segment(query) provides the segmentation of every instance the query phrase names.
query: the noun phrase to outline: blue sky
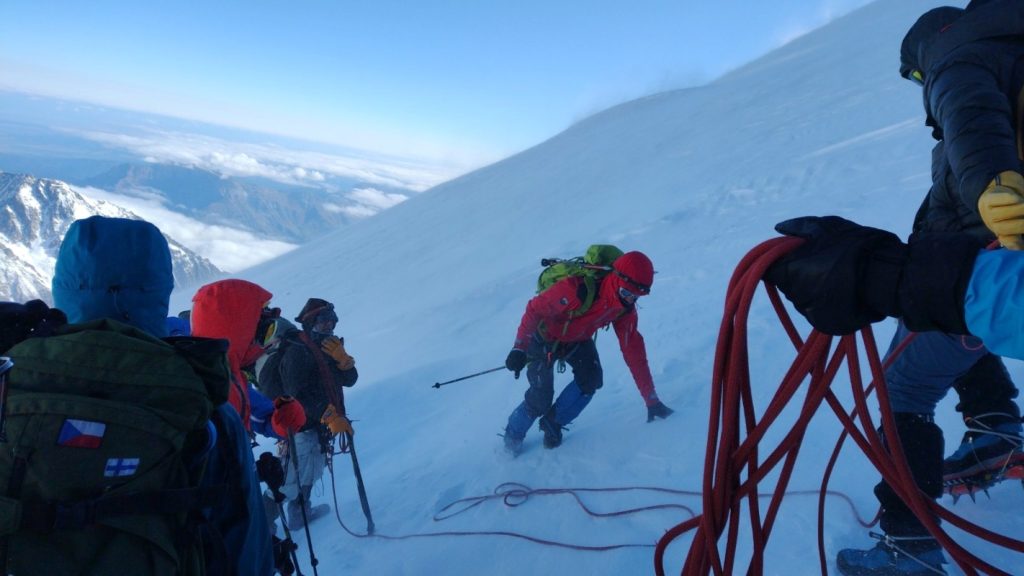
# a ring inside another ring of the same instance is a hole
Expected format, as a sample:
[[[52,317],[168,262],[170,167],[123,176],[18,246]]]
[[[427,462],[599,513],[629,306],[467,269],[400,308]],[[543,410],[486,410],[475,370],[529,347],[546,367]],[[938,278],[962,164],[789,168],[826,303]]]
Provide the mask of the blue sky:
[[[746,0],[738,1],[504,0],[358,1],[346,0],[153,1],[149,2],[28,0],[5,2],[0,12],[0,88],[77,99],[388,153],[469,166],[495,160],[547,139],[581,118],[623,101],[659,91],[705,83],[796,36],[864,4],[868,0]]]

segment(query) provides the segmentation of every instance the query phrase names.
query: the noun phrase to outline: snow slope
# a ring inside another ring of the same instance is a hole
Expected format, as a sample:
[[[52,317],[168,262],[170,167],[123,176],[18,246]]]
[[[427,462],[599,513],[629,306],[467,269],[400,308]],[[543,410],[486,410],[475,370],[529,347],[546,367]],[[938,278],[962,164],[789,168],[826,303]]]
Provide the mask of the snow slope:
[[[519,482],[534,488],[607,488],[645,486],[699,491],[705,445],[711,367],[726,285],[736,263],[753,246],[772,235],[775,222],[796,215],[834,213],[905,235],[929,183],[930,132],[924,126],[919,89],[897,76],[899,42],[915,17],[938,2],[919,0],[878,0],[703,87],[657,94],[609,109],[520,154],[441,185],[390,210],[247,272],[244,276],[269,288],[290,317],[310,295],[337,302],[341,333],[360,367],[361,380],[346,396],[356,427],[360,461],[379,535],[391,537],[445,531],[509,531],[564,543],[594,546],[634,543],[652,546],[665,530],[691,515],[679,508],[602,519],[586,515],[568,495],[535,496],[517,508],[489,500],[443,523],[432,517],[456,499],[489,494],[503,482]],[[543,257],[579,254],[591,243],[612,243],[649,253],[658,271],[652,294],[641,301],[640,320],[660,397],[678,413],[651,425],[610,332],[597,337],[605,368],[605,385],[556,450],[543,450],[536,427],[527,438],[527,451],[516,460],[503,454],[498,435],[527,385],[504,371],[434,389],[432,383],[502,365]],[[320,574],[450,575],[511,574],[645,574],[654,570],[651,547],[595,552],[543,545],[508,536],[452,536],[403,539],[351,537],[330,517],[311,528]],[[769,546],[767,574],[816,574],[814,497],[788,497]],[[793,354],[763,296],[751,316],[751,364],[759,407],[770,397]],[[839,430],[834,418],[823,413],[812,422],[791,488],[816,489]],[[955,510],[995,530],[1021,536],[1017,514],[1024,499],[1019,486],[1003,485],[992,491],[992,501],[962,502]],[[862,516],[871,517],[877,507],[870,490],[877,476],[850,447],[841,458],[832,487],[850,495]],[[873,545],[846,505],[833,499],[825,516],[829,556],[842,547]],[[598,511],[606,512],[655,503],[674,503],[700,509],[699,497],[599,491],[581,496]],[[335,462],[342,519],[358,533],[365,528],[349,464],[343,456]],[[958,443],[962,427],[948,400],[938,414],[950,445]],[[1012,573],[1024,565],[1020,555],[971,545]],[[689,542],[686,536],[668,550],[668,573],[679,571]],[[879,341],[887,343],[893,325],[878,326]],[[314,500],[330,502],[329,482]],[[680,40],[680,50],[699,49]],[[302,534],[300,556],[308,559]],[[1020,364],[1010,365],[1020,382]]]

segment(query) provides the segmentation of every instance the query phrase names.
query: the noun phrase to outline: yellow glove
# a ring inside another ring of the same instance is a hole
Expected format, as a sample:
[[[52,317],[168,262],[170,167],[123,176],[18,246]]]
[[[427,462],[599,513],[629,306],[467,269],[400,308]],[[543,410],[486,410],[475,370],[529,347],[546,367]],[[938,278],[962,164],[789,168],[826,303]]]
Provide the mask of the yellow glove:
[[[978,210],[986,226],[996,235],[1003,246],[1012,250],[1024,250],[1024,182],[1024,178],[1020,173],[1013,171],[1003,171],[991,182],[979,198]]]
[[[354,358],[347,353],[341,340],[333,335],[325,339],[320,348],[329,356],[336,361],[337,366],[341,370],[348,370],[354,367],[355,363]]]
[[[354,431],[349,420],[343,415],[338,413],[335,407],[330,403],[321,417],[321,423],[327,426],[331,433],[335,435],[342,433],[346,433],[350,435],[354,435]]]

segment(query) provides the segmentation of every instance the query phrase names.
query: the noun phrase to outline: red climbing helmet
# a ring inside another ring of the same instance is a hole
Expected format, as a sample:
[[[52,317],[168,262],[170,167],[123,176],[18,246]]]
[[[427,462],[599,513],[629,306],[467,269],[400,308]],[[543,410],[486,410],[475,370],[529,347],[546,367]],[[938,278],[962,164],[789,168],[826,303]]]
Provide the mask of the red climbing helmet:
[[[639,295],[649,294],[653,282],[654,270],[651,260],[644,254],[638,251],[632,251],[624,254],[614,261],[613,268],[617,276],[624,281],[629,289]]]

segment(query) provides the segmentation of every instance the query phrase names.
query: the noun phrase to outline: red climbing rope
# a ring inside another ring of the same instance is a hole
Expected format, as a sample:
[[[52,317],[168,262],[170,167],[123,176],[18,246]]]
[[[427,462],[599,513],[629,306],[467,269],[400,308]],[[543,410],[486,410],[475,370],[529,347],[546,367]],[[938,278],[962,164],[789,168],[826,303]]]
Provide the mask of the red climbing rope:
[[[917,490],[898,441],[892,442],[892,454],[885,449],[870,415],[867,398],[873,388],[877,390],[882,426],[888,438],[898,438],[883,376],[883,368],[870,326],[860,332],[865,347],[872,384],[863,386],[856,336],[841,336],[833,350],[832,337],[813,330],[804,341],[794,326],[775,287],[765,284],[769,298],[798,354],[760,418],[753,404],[747,348],[747,320],[754,294],[768,266],[803,242],[795,238],[777,238],[758,245],[742,259],[730,280],[715,358],[703,486],[703,513],[669,529],[655,547],[655,573],[664,576],[664,557],[667,546],[684,533],[694,530],[693,539],[681,571],[684,576],[739,574],[736,555],[744,508],[749,519],[750,556],[746,574],[763,574],[765,551],[808,424],[824,401],[836,415],[845,428],[823,476],[818,514],[818,554],[822,574],[828,574],[823,535],[824,503],[829,477],[846,436],[850,436],[886,480],[965,573],[1007,574],[964,549],[941,528],[934,515],[973,535],[1023,553],[1024,542],[982,528],[950,512]],[[782,411],[810,377],[798,416],[778,446],[761,459],[762,441],[770,427],[777,422]],[[848,413],[831,390],[830,385],[845,361],[856,407]],[[776,484],[765,508],[758,501],[758,484],[781,464]]]

